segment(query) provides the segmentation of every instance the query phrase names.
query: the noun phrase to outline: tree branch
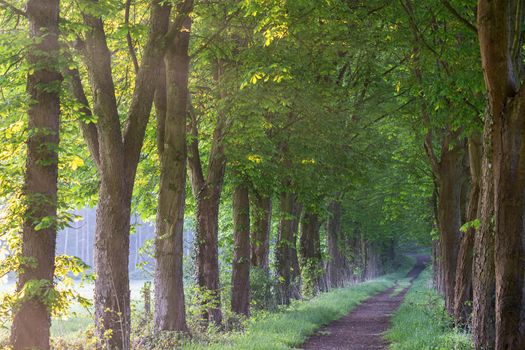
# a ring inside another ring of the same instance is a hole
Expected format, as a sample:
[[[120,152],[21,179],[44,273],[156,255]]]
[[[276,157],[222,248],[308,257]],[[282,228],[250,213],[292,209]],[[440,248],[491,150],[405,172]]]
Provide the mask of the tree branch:
[[[0,7],[2,7],[10,10],[14,13],[20,16],[27,18],[28,16],[26,12],[18,8],[4,0],[0,0]]]
[[[126,0],[125,7],[125,25],[127,29],[127,30],[126,38],[127,42],[128,49],[134,68],[136,74],[139,70],[139,65],[135,49],[133,45],[131,34],[129,28],[129,18],[130,14],[131,0]]]
[[[90,119],[92,116],[92,112],[89,105],[82,83],[78,69],[67,69],[67,73],[70,77],[70,91],[77,101],[82,106],[80,112],[86,119]],[[98,138],[98,131],[96,125],[91,122],[87,122],[87,123],[80,118],[79,121],[83,135],[91,155],[97,167],[100,165],[100,154]]]
[[[477,36],[477,27],[459,13],[452,5],[448,0],[442,0],[442,2],[446,9],[460,21],[469,29],[475,33],[476,33]]]

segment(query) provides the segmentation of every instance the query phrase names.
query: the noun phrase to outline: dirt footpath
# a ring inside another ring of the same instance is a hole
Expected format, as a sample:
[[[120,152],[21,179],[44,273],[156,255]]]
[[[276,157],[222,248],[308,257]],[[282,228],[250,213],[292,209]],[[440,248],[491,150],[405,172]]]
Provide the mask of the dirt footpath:
[[[388,349],[388,342],[383,339],[383,333],[389,329],[391,316],[400,306],[409,288],[404,289],[401,293],[391,296],[395,289],[395,286],[368,299],[347,315],[340,319],[333,322],[327,326],[321,329],[304,344],[303,348],[306,350],[333,350]],[[429,260],[427,256],[418,256],[416,265],[406,276],[415,279],[424,269]]]

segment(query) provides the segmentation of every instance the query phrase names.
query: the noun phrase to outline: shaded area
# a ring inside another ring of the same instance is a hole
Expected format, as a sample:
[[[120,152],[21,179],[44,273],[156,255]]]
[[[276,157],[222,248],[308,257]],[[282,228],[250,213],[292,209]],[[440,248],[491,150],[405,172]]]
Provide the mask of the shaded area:
[[[392,313],[399,308],[409,287],[406,288],[401,292],[394,295],[396,287],[393,287],[368,299],[347,315],[323,328],[319,331],[306,342],[304,346],[304,350],[336,350],[343,349],[348,350],[371,349],[388,349],[388,343],[382,336],[385,331],[389,328]],[[416,266],[408,273],[407,277],[413,280],[424,270],[429,260],[428,256],[418,256]]]

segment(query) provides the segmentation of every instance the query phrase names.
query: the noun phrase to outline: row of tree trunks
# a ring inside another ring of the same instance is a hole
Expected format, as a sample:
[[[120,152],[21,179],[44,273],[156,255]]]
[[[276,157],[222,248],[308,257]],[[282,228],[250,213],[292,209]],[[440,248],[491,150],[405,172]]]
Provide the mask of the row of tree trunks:
[[[468,147],[469,155],[470,181],[470,190],[468,202],[468,208],[465,221],[469,223],[467,230],[462,236],[458,255],[458,260],[456,272],[455,292],[454,301],[454,317],[457,324],[462,326],[466,326],[469,320],[471,311],[472,293],[472,277],[473,259],[474,237],[476,229],[474,222],[479,216],[480,181],[481,173],[481,134],[474,134],[469,137]]]
[[[250,216],[249,193],[247,186],[244,184],[239,184],[234,187],[233,200],[234,240],[234,253],[232,271],[231,308],[234,313],[249,316],[250,294]]]
[[[259,267],[268,273],[269,269],[270,232],[271,228],[272,204],[271,197],[256,193],[253,195],[252,206],[253,227],[251,237],[251,263],[253,267]]]
[[[183,279],[183,235],[186,181],[186,125],[188,98],[188,80],[190,59],[188,53],[191,25],[190,13],[193,8],[193,0],[187,0],[179,6],[177,16],[171,28],[176,33],[167,44],[165,63],[161,72],[155,98],[157,121],[158,148],[161,165],[156,227],[155,255],[156,259],[155,270],[155,312],[154,317],[155,331],[172,331],[187,332]]]
[[[17,289],[18,293],[29,283],[41,283],[37,293],[34,297],[21,303],[14,312],[11,336],[11,342],[15,350],[37,349],[46,350],[50,348],[50,331],[51,319],[48,307],[41,298],[53,286],[55,251],[57,227],[57,190],[60,99],[60,83],[62,78],[58,70],[59,45],[58,38],[59,0],[28,0],[26,9],[29,25],[29,33],[33,43],[27,57],[29,65],[35,69],[27,76],[27,92],[31,100],[28,112],[28,128],[27,157],[24,190],[26,205],[22,233],[22,270],[18,277]],[[51,224],[41,229],[36,228],[42,221],[51,219]]]

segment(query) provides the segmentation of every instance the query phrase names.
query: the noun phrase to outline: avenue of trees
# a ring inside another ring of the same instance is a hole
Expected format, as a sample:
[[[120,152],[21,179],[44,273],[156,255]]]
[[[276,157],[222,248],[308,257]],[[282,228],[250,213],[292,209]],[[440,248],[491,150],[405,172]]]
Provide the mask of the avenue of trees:
[[[149,247],[154,259],[152,337],[168,332],[192,334],[196,326],[187,310],[199,304],[198,326],[225,330],[234,318],[248,318],[253,308],[271,308],[395,270],[401,253],[417,246],[432,246],[434,283],[456,325],[472,331],[475,349],[525,349],[525,92],[521,90],[525,71],[523,52],[525,1],[507,0],[373,0],[369,1],[319,0],[286,1],[282,0],[0,0],[0,277],[16,273],[16,291],[1,296],[0,315],[11,334],[8,343],[14,350],[50,349],[51,318],[66,314],[74,301],[90,307],[68,282],[72,274],[94,272],[94,337],[97,349],[132,349],[133,320],[130,296],[129,253],[133,214],[155,225],[155,238]],[[75,256],[55,255],[57,231],[75,222],[73,211],[89,205],[97,209],[92,267]],[[194,251],[189,264],[184,262],[184,225],[195,230]]]

